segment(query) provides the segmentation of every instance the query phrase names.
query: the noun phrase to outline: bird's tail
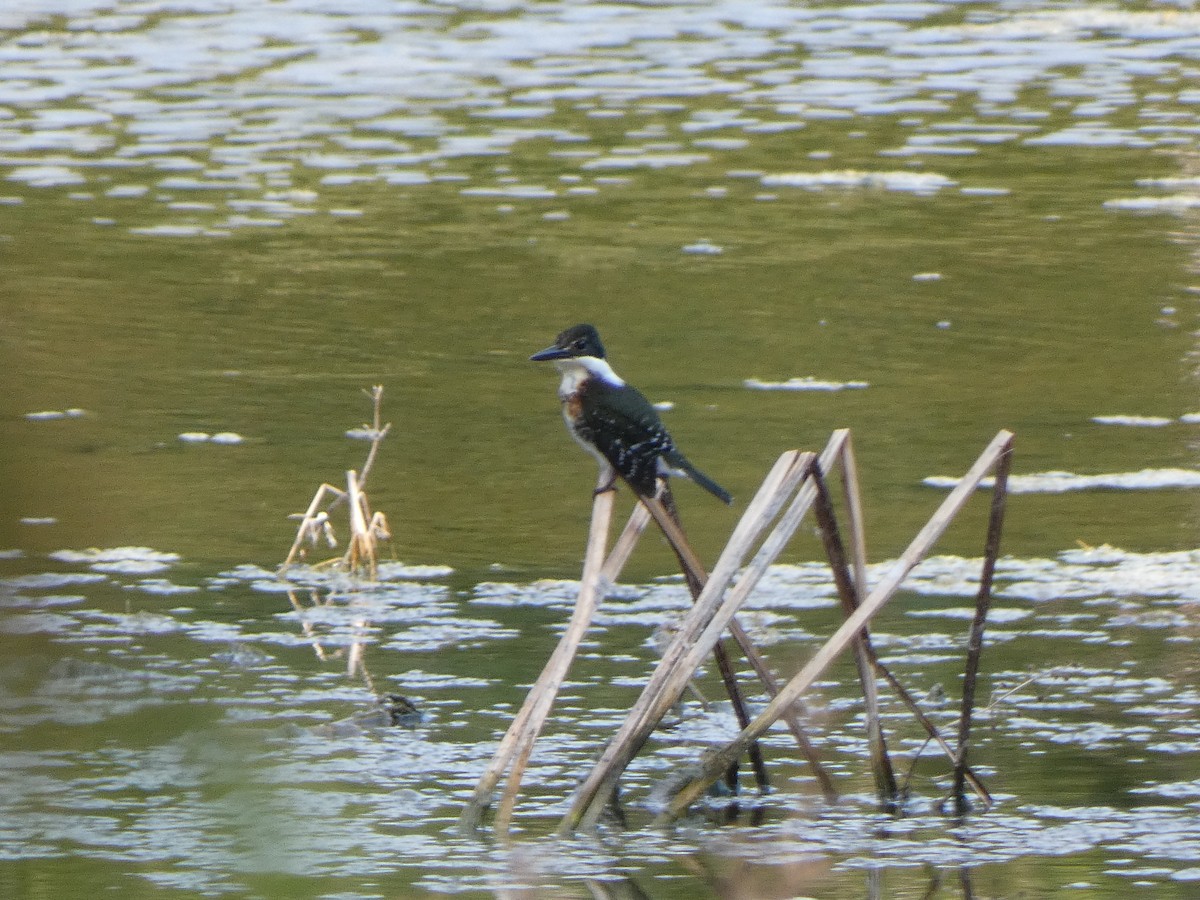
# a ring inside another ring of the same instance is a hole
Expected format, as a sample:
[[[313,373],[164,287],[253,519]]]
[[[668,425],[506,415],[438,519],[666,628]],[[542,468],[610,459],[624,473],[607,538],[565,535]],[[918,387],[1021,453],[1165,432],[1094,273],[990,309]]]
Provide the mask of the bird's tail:
[[[727,491],[702,472],[695,468],[686,458],[679,456],[678,458],[671,460],[672,465],[682,471],[688,478],[729,506],[732,502],[732,497]]]

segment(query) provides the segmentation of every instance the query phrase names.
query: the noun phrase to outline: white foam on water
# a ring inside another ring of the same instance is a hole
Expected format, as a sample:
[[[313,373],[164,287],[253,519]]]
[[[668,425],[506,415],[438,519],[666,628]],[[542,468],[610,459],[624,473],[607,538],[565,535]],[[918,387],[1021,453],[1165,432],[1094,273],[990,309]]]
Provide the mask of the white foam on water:
[[[1113,210],[1146,213],[1160,213],[1181,214],[1195,209],[1200,208],[1200,193],[1195,194],[1181,194],[1159,197],[1140,197],[1108,200],[1103,203],[1103,208]]]
[[[646,168],[655,169],[689,166],[710,161],[711,155],[703,153],[662,152],[656,153],[637,153],[603,156],[583,163],[582,168],[586,170],[613,170]]]
[[[139,227],[132,227],[128,230],[134,234],[138,234],[153,237],[187,237],[212,236],[213,232],[206,227],[195,225],[184,225],[162,224],[157,226]],[[180,435],[180,440],[188,440],[184,436]],[[194,436],[195,433],[188,433]]]
[[[1200,487],[1200,471],[1190,469],[1162,468],[1126,472],[1084,475],[1063,471],[1055,471],[1009,476],[1007,487],[1012,493],[1061,493],[1069,491],[1110,489],[1127,490],[1149,490],[1191,488]],[[921,482],[931,487],[950,489],[958,485],[960,478],[945,476],[928,476]],[[981,487],[994,487],[994,479],[986,478],[981,481]]]
[[[1116,415],[1092,416],[1092,421],[1098,424],[1140,427],[1162,427],[1173,423],[1174,419],[1157,416]]]
[[[459,192],[465,196],[487,197],[492,198],[499,197],[515,199],[552,199],[558,196],[557,190],[538,185],[515,185],[491,187],[464,188]]]
[[[839,381],[819,379],[812,376],[791,377],[785,381],[767,381],[754,378],[743,379],[743,386],[751,390],[770,391],[839,391],[849,389],[863,389],[869,387],[869,382],[856,380],[852,381]]]
[[[760,182],[767,187],[792,187],[810,190],[873,188],[919,194],[931,194],[943,189],[954,186],[956,182],[944,175],[928,172],[889,171],[875,172],[852,170],[781,173],[764,175]]]
[[[81,184],[85,183],[85,177],[73,168],[57,165],[23,165],[14,167],[7,175],[8,180],[25,182],[32,187],[47,188]]]

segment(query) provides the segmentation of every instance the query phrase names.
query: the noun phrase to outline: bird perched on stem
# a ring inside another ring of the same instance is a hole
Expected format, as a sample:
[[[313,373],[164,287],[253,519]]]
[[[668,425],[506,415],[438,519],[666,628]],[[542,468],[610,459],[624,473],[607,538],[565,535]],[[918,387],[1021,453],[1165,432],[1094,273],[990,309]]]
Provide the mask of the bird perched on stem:
[[[579,443],[598,460],[601,469],[596,493],[614,488],[618,474],[641,496],[657,496],[657,479],[677,475],[688,478],[728,505],[732,499],[727,491],[693,466],[678,449],[654,408],[642,393],[619,377],[609,364],[597,330],[590,324],[580,324],[563,331],[552,346],[530,356],[532,361],[554,361],[562,377],[558,392],[568,430]]]

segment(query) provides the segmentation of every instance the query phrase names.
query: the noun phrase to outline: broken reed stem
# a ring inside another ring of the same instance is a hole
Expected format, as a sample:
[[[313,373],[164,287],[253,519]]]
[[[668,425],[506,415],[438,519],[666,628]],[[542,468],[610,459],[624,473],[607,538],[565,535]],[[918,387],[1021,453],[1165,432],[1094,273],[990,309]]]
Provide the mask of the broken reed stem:
[[[538,706],[546,704],[541,716],[543,722],[594,612],[594,604],[589,608],[581,607],[580,599],[584,599],[584,587],[581,581],[580,595],[568,627],[501,741],[489,765],[482,775],[471,799],[460,815],[459,826],[463,832],[472,832],[480,826],[484,812],[500,779],[514,757],[528,742],[530,746],[540,730],[527,727]],[[649,521],[649,513],[638,504],[598,575],[601,590],[616,579]],[[611,510],[612,492],[597,496],[593,504],[592,530],[589,534],[589,546],[601,505],[601,497],[608,496],[604,502]]]
[[[909,692],[870,649],[871,663],[878,675],[884,678],[898,697],[926,732],[927,736],[926,743],[933,741],[940,747],[952,763],[956,762],[957,756],[955,749],[944,739],[936,725],[932,722]],[[964,770],[965,779],[986,807],[993,804],[992,797],[982,782],[968,765]],[[914,767],[924,747],[912,758]],[[901,796],[906,792],[906,788],[900,788]],[[906,785],[911,776],[911,769],[909,775],[905,780]]]
[[[589,625],[596,606],[605,591],[601,579],[614,501],[614,491],[605,491],[594,495],[592,516],[579,593],[567,631],[560,643],[567,647],[558,658],[556,666],[545,680],[539,679],[541,690],[535,700],[529,716],[518,737],[517,744],[507,783],[498,806],[494,826],[497,833],[506,834],[510,829],[517,795],[529,757],[581,641]]]
[[[375,385],[369,392],[365,391],[373,400],[373,416],[371,428],[372,439],[367,458],[362,467],[359,482],[360,488],[364,486],[377,454],[380,445],[383,439],[390,430],[391,422],[381,426],[381,403],[384,389],[382,385]]]
[[[600,595],[600,574],[613,505],[613,498],[610,492],[595,495],[579,593],[570,621],[558,645],[528,696],[522,712],[526,714],[514,721],[514,740],[504,766],[512,765],[496,817],[495,827],[498,832],[507,833],[510,827],[517,794],[529,756],[590,622]]]
[[[701,593],[708,579],[707,573],[683,531],[674,509],[673,499],[669,510],[659,497],[640,497],[640,502],[647,507],[672,548],[679,562],[694,603]],[[718,641],[713,648],[714,658],[740,728],[744,728],[750,720],[745,700],[724,641]],[[759,791],[769,791],[769,781],[760,747],[756,741],[749,749],[749,756]],[[739,628],[739,643],[746,656],[757,652],[746,634]],[[737,792],[737,761],[726,772],[726,782],[732,791]]]
[[[886,812],[893,812],[897,809],[898,795],[894,771],[888,752],[879,710],[878,689],[871,660],[874,655],[868,630],[865,626],[852,640],[857,670],[863,691],[866,726],[877,792],[881,806]],[[849,618],[859,606],[855,585],[851,577],[831,500],[819,465],[811,472],[817,493],[815,513],[844,614]]]
[[[957,816],[965,814],[969,809],[963,789],[966,773],[971,721],[973,712],[977,675],[983,647],[983,637],[991,601],[991,588],[999,550],[1006,504],[1008,475],[1011,465],[1012,443],[1011,436],[996,464],[993,493],[979,590],[976,601],[976,609],[969,635],[963,687],[963,696],[952,792]]]
[[[856,605],[860,605],[867,592],[867,561],[864,520],[857,464],[851,436],[848,429],[838,457],[841,466],[843,495],[847,512],[854,569],[854,584]],[[877,675],[883,678],[926,732],[927,742],[934,741],[953,763],[956,759],[956,753],[908,691],[878,657],[869,642],[866,647],[870,662]],[[985,805],[990,806],[993,802],[989,792],[968,766],[964,773],[967,781]],[[903,786],[898,787],[898,797],[907,794],[908,777]],[[914,766],[920,755],[920,750],[914,758]],[[822,456],[822,470],[827,470]]]
[[[335,501],[345,496],[344,492],[324,482],[316,491],[305,513],[300,516],[301,522],[292,546],[284,562],[280,568],[285,568],[291,564],[300,550],[306,538],[316,541],[316,526],[321,523],[321,513],[317,512],[327,493],[333,493],[336,497]]]
[[[845,435],[838,456],[842,473],[842,485],[850,531],[850,540],[854,570],[853,582],[856,604],[861,603],[867,592],[867,561],[865,527],[856,459],[849,429],[843,429]],[[822,472],[830,471],[822,460]]]
[[[675,637],[620,728],[576,792],[570,808],[558,827],[561,835],[595,824],[619,777],[667,710],[677,701],[692,674],[723,633],[733,613],[765,571],[775,556],[764,552],[770,544],[778,544],[775,555],[781,551],[787,538],[779,539],[779,532],[797,528],[800,520],[789,511],[731,590],[725,593],[747,553],[778,514],[815,459],[812,454],[789,450],[779,457],[735,528],[697,601],[682,619]],[[722,772],[746,751],[748,744],[723,764]]]
[[[899,588],[905,577],[924,557],[968,500],[986,473],[1011,446],[1012,433],[1002,429],[996,436],[887,573],[862,602],[800,671],[785,686],[748,728],[723,748],[705,758],[699,774],[679,791],[656,821],[662,825],[677,818],[700,797],[727,766],[731,759],[737,759],[751,742],[758,739],[815,681],[840,655]]]

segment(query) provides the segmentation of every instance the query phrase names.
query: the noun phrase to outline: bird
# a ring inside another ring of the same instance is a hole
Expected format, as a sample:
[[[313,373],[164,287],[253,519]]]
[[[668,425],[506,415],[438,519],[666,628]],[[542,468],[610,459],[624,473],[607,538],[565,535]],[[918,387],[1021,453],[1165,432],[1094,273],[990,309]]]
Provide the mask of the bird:
[[[655,409],[642,393],[619,376],[609,363],[597,329],[589,324],[579,324],[560,332],[553,345],[532,355],[530,361],[553,361],[562,377],[558,391],[567,428],[578,443],[596,459],[601,467],[596,494],[615,488],[618,475],[641,497],[658,497],[658,479],[669,476],[686,477],[726,504],[732,503],[732,497],[726,490],[694,466],[678,449]]]

